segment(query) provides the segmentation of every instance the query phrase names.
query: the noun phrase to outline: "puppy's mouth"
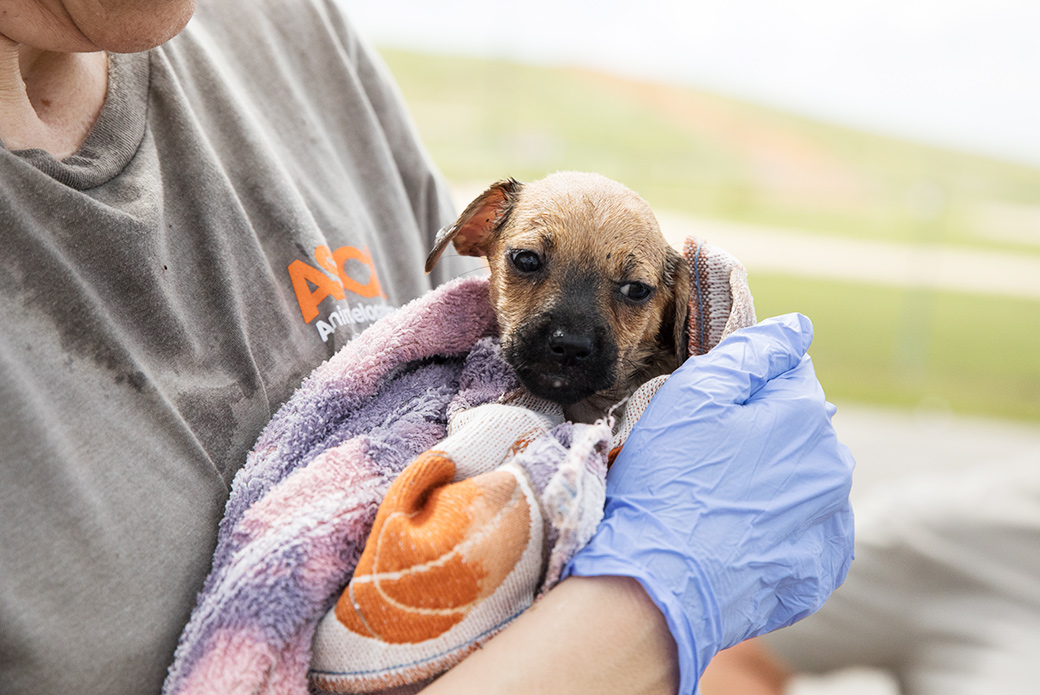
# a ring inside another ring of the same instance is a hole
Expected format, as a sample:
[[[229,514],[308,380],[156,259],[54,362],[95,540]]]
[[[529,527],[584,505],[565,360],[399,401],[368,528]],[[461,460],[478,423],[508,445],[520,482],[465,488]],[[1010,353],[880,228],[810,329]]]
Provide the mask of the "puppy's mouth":
[[[582,375],[543,372],[535,368],[530,369],[518,369],[517,374],[520,380],[529,391],[535,395],[557,403],[563,406],[568,406],[583,400],[610,386],[612,380],[607,380],[603,382],[591,383]]]
[[[564,406],[572,405],[614,385],[618,348],[606,329],[593,325],[554,321],[542,318],[527,322],[503,338],[504,355],[525,387],[533,394]]]
[[[562,405],[570,405],[592,395],[596,390],[590,390],[588,386],[575,382],[572,377],[563,375],[538,372],[533,372],[526,374],[519,374],[520,378],[529,391],[540,397],[556,402]]]

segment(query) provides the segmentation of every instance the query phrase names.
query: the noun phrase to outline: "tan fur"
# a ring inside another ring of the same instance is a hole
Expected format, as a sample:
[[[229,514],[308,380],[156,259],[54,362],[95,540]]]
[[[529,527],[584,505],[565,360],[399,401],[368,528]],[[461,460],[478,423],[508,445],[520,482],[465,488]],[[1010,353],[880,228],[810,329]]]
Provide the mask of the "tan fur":
[[[578,303],[606,327],[617,349],[613,381],[578,404],[569,404],[568,411],[586,420],[623,398],[647,378],[673,370],[684,356],[686,311],[689,293],[689,279],[684,260],[666,241],[648,204],[627,187],[600,175],[564,171],[527,185],[508,180],[495,184],[473,202],[453,226],[443,231],[426,264],[429,271],[449,240],[461,254],[486,256],[491,270],[490,297],[499,321],[504,348],[519,338],[531,317]],[[544,264],[537,273],[518,272],[511,256],[519,251],[532,251]],[[634,294],[641,290],[631,283],[640,283],[654,290],[645,302],[629,301],[622,288]],[[577,288],[583,293],[580,298],[566,296]]]

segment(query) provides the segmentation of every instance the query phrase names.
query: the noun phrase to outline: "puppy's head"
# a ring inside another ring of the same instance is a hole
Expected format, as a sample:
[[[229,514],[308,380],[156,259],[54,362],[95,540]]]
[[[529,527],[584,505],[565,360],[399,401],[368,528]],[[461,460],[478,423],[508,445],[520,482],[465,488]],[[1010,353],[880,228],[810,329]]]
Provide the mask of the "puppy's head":
[[[494,184],[468,206],[455,224],[442,230],[425,266],[429,272],[450,240],[460,254],[486,256],[491,270],[490,296],[499,324],[504,354],[523,384],[534,394],[567,406],[596,395],[607,403],[619,400],[645,379],[674,369],[683,358],[689,281],[684,259],[665,240],[647,202],[621,184],[595,174],[561,172],[527,185],[510,179]]]

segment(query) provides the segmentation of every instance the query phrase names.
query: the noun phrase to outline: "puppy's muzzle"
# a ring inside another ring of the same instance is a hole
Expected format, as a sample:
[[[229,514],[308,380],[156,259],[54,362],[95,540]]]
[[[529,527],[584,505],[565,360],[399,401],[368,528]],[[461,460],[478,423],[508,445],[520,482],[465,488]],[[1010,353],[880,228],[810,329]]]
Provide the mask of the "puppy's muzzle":
[[[612,386],[616,377],[617,346],[606,326],[587,315],[567,314],[541,314],[522,324],[510,334],[503,337],[503,346],[506,358],[514,367],[520,380],[533,394],[564,405],[570,405]]]

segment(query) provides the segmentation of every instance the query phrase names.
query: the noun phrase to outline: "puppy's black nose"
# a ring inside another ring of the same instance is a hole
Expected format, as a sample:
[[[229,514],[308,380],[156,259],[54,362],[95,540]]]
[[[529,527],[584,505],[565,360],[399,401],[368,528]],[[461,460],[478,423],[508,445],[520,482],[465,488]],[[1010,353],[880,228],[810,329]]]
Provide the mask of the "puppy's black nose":
[[[548,345],[553,355],[558,359],[567,363],[580,361],[590,356],[593,352],[594,345],[592,336],[568,332],[562,329],[556,329],[549,335]]]

